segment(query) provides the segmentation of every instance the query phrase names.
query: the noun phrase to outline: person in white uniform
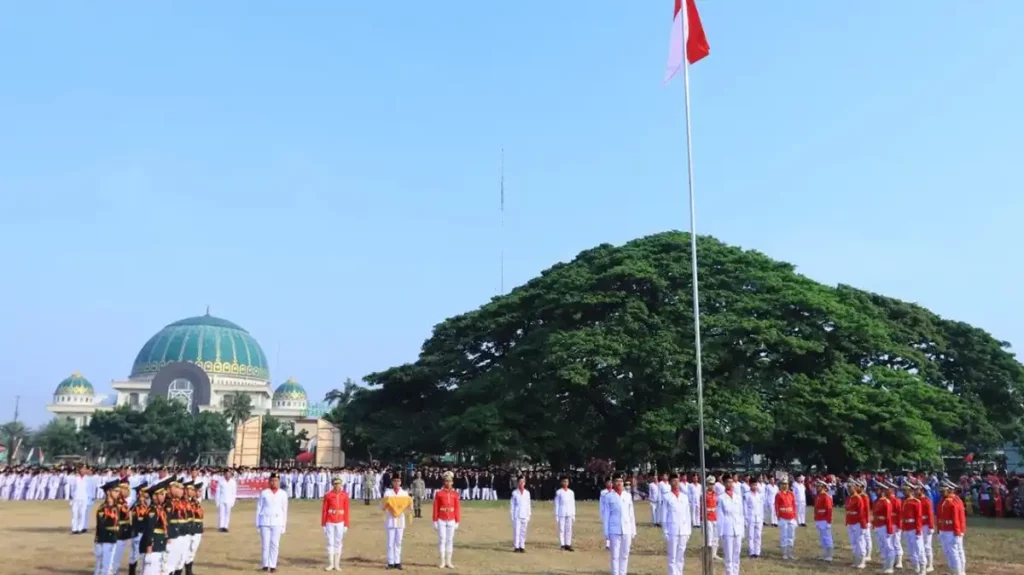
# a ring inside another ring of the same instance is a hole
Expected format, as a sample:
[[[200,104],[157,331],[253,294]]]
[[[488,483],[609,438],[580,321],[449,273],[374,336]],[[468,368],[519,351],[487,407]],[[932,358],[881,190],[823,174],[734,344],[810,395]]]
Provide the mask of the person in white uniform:
[[[87,469],[83,464],[74,476],[69,479],[69,495],[72,515],[71,534],[82,534],[88,532],[88,515],[96,491],[95,478],[87,473]]]
[[[658,507],[661,494],[659,483],[657,481],[657,474],[651,476],[651,480],[648,485],[648,501],[651,512],[651,525],[657,527],[661,526],[661,515]]]
[[[402,570],[401,558],[402,544],[406,522],[406,513],[412,511],[412,498],[407,491],[401,487],[401,476],[396,472],[391,478],[392,487],[383,493],[380,505],[385,512],[385,529],[387,536],[387,557],[388,563],[386,569],[395,569]]]
[[[670,479],[670,491],[659,504],[664,509],[663,535],[667,544],[668,575],[683,575],[684,571],[685,550],[692,531],[692,506],[689,500],[688,489],[681,487],[678,474],[671,474]]]
[[[232,510],[235,505],[237,496],[237,482],[231,470],[227,470],[221,479],[217,484],[215,495],[215,500],[218,512],[218,531],[226,533],[229,531]]]
[[[610,541],[610,553],[611,575],[625,575],[628,571],[628,562],[632,541],[635,537],[637,532],[634,506],[631,492],[624,489],[624,481],[621,474],[615,474],[613,478],[613,489],[611,493],[607,494],[602,517],[603,532],[606,540]]]
[[[805,483],[805,479],[803,475],[797,475],[794,482],[791,486],[795,497],[797,521],[798,526],[803,527],[807,526],[806,520],[807,512],[807,491]]]
[[[574,491],[569,488],[569,477],[564,475],[561,479],[561,488],[556,491],[554,501],[554,508],[556,521],[558,528],[561,550],[573,552],[574,550],[572,546],[573,530],[573,526],[575,522],[576,510],[576,505]]]
[[[725,575],[740,575],[740,552],[741,544],[744,533],[744,513],[741,496],[738,489],[734,489],[732,478],[727,476],[725,480],[723,493],[717,498],[717,523],[716,527],[718,538],[723,550],[723,558],[725,566]]]
[[[281,536],[286,533],[289,501],[287,493],[280,488],[280,478],[276,473],[272,473],[269,478],[269,487],[262,490],[257,500],[256,511],[256,526],[259,531],[261,540],[261,561],[263,571],[276,572],[279,554]]]
[[[510,500],[511,514],[511,518],[513,529],[513,534],[514,552],[524,553],[528,526],[532,511],[530,491],[525,486],[525,477],[519,477],[517,481],[517,487],[513,492]]]
[[[749,490],[743,499],[744,507],[745,528],[747,533],[748,556],[752,558],[758,558],[761,554],[763,527],[765,516],[765,510],[763,486],[752,475],[749,480]]]

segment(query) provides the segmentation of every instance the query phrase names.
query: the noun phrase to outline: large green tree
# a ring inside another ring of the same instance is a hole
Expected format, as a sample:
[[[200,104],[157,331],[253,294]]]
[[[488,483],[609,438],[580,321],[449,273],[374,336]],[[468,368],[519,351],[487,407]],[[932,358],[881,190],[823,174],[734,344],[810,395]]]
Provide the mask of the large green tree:
[[[473,311],[449,319],[436,326],[416,362],[366,376],[367,385],[331,416],[345,423],[346,432],[386,455],[455,452],[486,460],[525,456],[562,466],[595,457],[612,458],[622,464],[649,461],[686,465],[696,462],[697,420],[689,235],[673,232],[644,237],[621,246],[601,245],[581,253],[571,263],[555,265],[531,281]],[[756,452],[783,463],[795,457],[836,470],[870,466],[938,466],[942,454],[981,451],[1024,439],[1024,370],[1003,343],[978,328],[945,319],[916,305],[845,286],[825,286],[796,273],[794,266],[702,236],[698,242],[707,446],[710,465],[725,463]]]
[[[284,422],[268,414],[263,419],[261,441],[261,459],[263,463],[270,465],[280,462],[294,460],[299,453],[302,442],[309,439],[306,430],[295,431],[294,424],[290,422]]]

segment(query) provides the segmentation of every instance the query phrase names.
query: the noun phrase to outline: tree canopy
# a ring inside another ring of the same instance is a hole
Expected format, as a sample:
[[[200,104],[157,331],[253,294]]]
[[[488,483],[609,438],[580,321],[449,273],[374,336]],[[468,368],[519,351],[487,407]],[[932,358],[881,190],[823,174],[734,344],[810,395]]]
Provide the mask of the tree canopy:
[[[368,386],[351,391],[329,417],[345,426],[347,449],[376,450],[383,458],[455,452],[489,461],[524,456],[556,465],[581,464],[592,457],[613,459],[622,464],[650,461],[690,466],[696,462],[697,418],[689,235],[671,231],[638,239],[621,246],[599,245],[476,309],[438,324],[415,362],[366,376]],[[709,464],[719,465],[758,453],[780,463],[795,459],[837,470],[871,467],[939,466],[942,455],[985,451],[1024,438],[1024,368],[1003,343],[977,327],[943,318],[920,306],[843,285],[828,287],[796,273],[793,265],[700,236],[698,246],[706,430]]]

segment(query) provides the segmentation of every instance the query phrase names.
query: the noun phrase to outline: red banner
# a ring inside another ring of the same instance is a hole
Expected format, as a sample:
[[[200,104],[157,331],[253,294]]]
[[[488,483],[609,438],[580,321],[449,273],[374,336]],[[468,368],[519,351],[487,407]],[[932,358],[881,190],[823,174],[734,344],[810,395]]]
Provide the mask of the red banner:
[[[269,481],[265,478],[236,479],[235,480],[237,485],[236,494],[236,499],[257,498],[262,490],[269,487]],[[210,489],[210,499],[215,498],[218,486],[218,480],[211,480]]]

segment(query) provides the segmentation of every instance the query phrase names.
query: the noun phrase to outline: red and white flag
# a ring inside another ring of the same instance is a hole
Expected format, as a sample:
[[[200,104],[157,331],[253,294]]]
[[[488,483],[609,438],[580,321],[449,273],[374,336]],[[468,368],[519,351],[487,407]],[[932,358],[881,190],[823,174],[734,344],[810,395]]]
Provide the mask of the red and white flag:
[[[683,64],[684,44],[685,39],[685,58],[691,65],[709,55],[710,49],[696,6],[696,0],[685,0],[686,10],[685,16],[682,10],[684,0],[674,0],[675,4],[670,43],[670,52],[666,68],[664,82],[668,83],[681,68]]]

